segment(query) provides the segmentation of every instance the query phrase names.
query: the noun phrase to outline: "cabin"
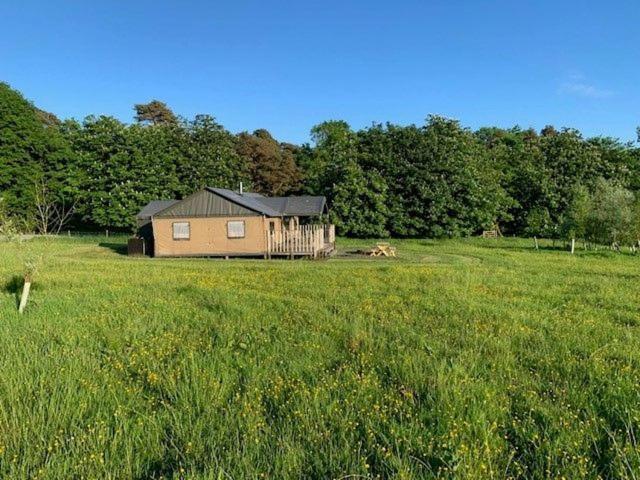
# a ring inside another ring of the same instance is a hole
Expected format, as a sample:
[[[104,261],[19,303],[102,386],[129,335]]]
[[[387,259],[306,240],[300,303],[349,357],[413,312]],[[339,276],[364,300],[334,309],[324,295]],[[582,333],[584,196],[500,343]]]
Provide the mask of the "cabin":
[[[283,256],[290,258],[303,257],[319,258],[331,254],[335,248],[335,227],[325,222],[328,214],[326,199],[322,196],[303,196],[269,197],[249,192],[237,192],[227,189],[207,187],[181,200],[164,200],[152,201],[139,212],[136,218],[139,238],[144,240],[144,252],[156,257],[212,257],[253,256],[268,258]]]

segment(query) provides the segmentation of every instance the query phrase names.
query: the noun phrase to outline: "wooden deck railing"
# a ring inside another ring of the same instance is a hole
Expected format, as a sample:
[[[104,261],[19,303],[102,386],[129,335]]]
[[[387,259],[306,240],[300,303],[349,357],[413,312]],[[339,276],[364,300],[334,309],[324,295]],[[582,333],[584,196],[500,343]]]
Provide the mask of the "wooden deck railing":
[[[333,225],[303,225],[293,229],[284,229],[267,232],[267,255],[311,256],[316,257],[323,251],[332,249],[335,244],[335,229]]]
[[[324,224],[324,229],[325,243],[329,244],[333,247],[335,247],[335,225],[331,224],[326,224],[325,226]]]

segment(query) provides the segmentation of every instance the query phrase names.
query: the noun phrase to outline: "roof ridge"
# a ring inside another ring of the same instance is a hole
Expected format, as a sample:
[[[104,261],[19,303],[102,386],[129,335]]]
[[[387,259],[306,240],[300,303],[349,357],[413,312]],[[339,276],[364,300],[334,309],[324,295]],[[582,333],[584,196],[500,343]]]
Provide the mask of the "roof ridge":
[[[282,213],[261,202],[261,198],[244,196],[231,190],[213,187],[205,187],[205,189],[211,193],[219,195],[229,201],[241,206],[259,213],[273,217],[282,216]],[[267,196],[262,198],[268,198]]]

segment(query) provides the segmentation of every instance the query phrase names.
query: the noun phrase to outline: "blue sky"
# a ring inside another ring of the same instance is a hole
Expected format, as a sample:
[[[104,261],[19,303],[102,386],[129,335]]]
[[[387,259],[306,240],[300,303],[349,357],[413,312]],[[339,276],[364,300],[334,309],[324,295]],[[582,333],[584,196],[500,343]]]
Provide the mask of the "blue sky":
[[[0,3],[0,80],[8,82],[39,106],[62,117],[82,118],[89,114],[108,114],[128,122],[133,119],[132,105],[154,99],[165,101],[178,114],[189,117],[197,113],[210,113],[233,132],[266,128],[283,141],[308,142],[310,128],[325,119],[345,119],[356,129],[387,120],[399,124],[420,123],[432,112],[454,118],[472,128],[488,125],[542,128],[546,124],[579,128],[587,136],[602,134],[633,141],[640,121],[640,1],[625,1],[416,1],[346,0],[300,1],[88,1],[22,1]]]

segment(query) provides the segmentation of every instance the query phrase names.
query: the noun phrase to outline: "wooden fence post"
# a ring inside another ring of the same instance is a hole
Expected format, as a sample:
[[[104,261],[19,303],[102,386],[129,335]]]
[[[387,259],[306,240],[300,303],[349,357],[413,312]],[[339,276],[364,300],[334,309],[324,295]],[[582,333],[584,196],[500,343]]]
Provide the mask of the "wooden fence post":
[[[25,276],[22,294],[18,310],[20,314],[22,314],[26,306],[30,291],[31,283],[31,278],[27,276]]]
[[[536,236],[534,236],[535,251],[536,250],[540,249],[539,248],[538,241]]]
[[[571,254],[574,254],[575,248],[575,238],[572,238],[571,243]]]

